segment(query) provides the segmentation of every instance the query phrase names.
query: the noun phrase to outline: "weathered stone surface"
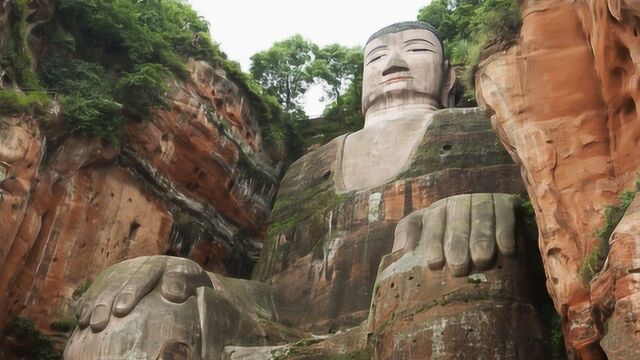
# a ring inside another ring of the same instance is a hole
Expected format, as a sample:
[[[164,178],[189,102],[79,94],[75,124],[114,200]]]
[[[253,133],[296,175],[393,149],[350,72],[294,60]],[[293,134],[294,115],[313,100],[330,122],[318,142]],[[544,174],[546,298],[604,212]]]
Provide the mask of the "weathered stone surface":
[[[493,192],[517,193],[523,190],[517,171],[499,145],[487,122],[477,110],[456,109],[437,112],[413,158],[407,171],[386,185],[358,192],[337,192],[334,184],[337,156],[342,142],[339,138],[294,163],[283,180],[273,213],[273,224],[261,258],[254,273],[256,278],[265,280],[273,286],[276,298],[281,305],[280,318],[284,323],[319,333],[333,332],[345,326],[355,326],[367,318],[380,259],[392,250],[395,227],[398,221],[416,209],[421,209],[440,199],[453,195],[476,192]]]
[[[114,149],[104,147],[93,139],[70,138],[49,160],[46,170],[41,169],[38,181],[30,191],[30,195],[23,218],[16,225],[16,236],[5,240],[13,243],[0,274],[2,292],[6,297],[3,315],[16,314],[35,319],[38,326],[46,330],[51,321],[69,319],[74,301],[72,293],[84,282],[92,279],[107,266],[129,257],[150,253],[161,253],[166,250],[172,223],[171,216],[163,203],[140,189],[141,185],[132,174],[111,163],[117,154]]]
[[[275,195],[279,156],[262,142],[257,118],[240,89],[221,72],[202,62],[190,63],[192,78],[184,82],[173,82],[167,110],[157,110],[149,122],[129,124],[121,148],[115,148],[98,140],[72,135],[56,148],[47,143],[45,136],[34,121],[26,119],[6,119],[0,122],[0,197],[0,294],[0,329],[8,313],[35,319],[39,328],[48,332],[51,321],[72,319],[72,309],[79,295],[72,294],[110,265],[132,257],[165,253],[193,258],[204,268],[224,274],[245,275],[252,256],[256,256],[263,237],[272,200]]]
[[[605,272],[590,284],[583,284],[579,272],[586,259],[599,245],[597,230],[603,226],[605,206],[616,205],[623,189],[632,189],[640,166],[638,155],[640,149],[637,104],[640,94],[637,81],[640,43],[638,35],[638,6],[636,1],[526,1],[522,3],[523,25],[519,45],[485,60],[476,79],[479,102],[492,113],[492,124],[512,156],[521,166],[524,179],[535,208],[540,232],[540,246],[548,280],[547,287],[564,322],[565,336],[569,350],[579,358],[601,358],[605,356],[597,343],[604,334],[602,345],[610,359],[636,358],[640,352],[635,327],[627,319],[638,316],[637,289],[627,281],[635,278],[633,259],[637,259],[637,242],[608,239],[612,247]],[[625,224],[633,220],[624,218]]]
[[[541,288],[532,270],[532,240],[515,229],[513,197],[505,194],[474,194],[453,196],[440,200],[426,208],[415,212],[403,219],[396,229],[394,252],[384,257],[380,266],[369,321],[370,331],[377,340],[374,359],[419,358],[450,359],[464,353],[464,358],[506,358],[535,359],[544,358],[544,341],[537,314]],[[487,261],[479,262],[473,257],[474,243],[486,242],[480,251],[487,254]]]
[[[168,111],[157,111],[150,122],[130,125],[127,132],[127,154],[140,167],[147,170],[168,192],[183,201],[187,207],[206,216],[215,228],[218,237],[230,247],[232,240],[244,242],[248,252],[256,250],[254,241],[258,242],[264,234],[265,224],[277,186],[277,176],[273,161],[263,144],[255,116],[245,103],[238,87],[225,77],[224,73],[203,62],[192,62],[191,66],[191,81],[175,83],[170,97],[171,107]],[[242,230],[243,236],[237,236]]]
[[[106,321],[94,312],[89,316],[85,309],[80,316],[79,325],[67,345],[64,356],[68,359],[138,358],[142,359],[171,358],[178,355],[178,359],[219,359],[224,345],[230,342],[239,345],[265,345],[269,343],[293,341],[308,335],[276,324],[277,314],[270,290],[264,283],[229,278],[211,273],[209,278],[205,272],[200,273],[209,281],[205,286],[186,284],[196,279],[180,278],[176,284],[170,279],[150,279],[164,282],[162,286],[143,297],[132,312],[124,316],[107,316]],[[97,297],[112,296],[106,302],[120,304],[121,297],[113,298],[119,288],[112,285],[122,283],[129,278],[128,274],[153,270],[160,274],[164,262],[181,263],[185,266],[200,268],[189,260],[172,257],[153,256],[136,258],[119,263],[104,271],[83,298],[82,307],[95,301]],[[188,293],[168,301],[167,293],[177,288],[186,289],[197,289],[193,294]],[[163,316],[148,316],[161,310]],[[107,327],[108,331],[100,331]]]
[[[344,359],[361,360],[366,360],[371,359],[373,349],[367,345],[367,340],[366,327],[361,325],[353,328],[342,330],[334,334],[310,337],[296,342],[284,345],[243,347],[241,346],[226,346],[222,354],[222,360],[275,360],[279,359],[298,360]]]

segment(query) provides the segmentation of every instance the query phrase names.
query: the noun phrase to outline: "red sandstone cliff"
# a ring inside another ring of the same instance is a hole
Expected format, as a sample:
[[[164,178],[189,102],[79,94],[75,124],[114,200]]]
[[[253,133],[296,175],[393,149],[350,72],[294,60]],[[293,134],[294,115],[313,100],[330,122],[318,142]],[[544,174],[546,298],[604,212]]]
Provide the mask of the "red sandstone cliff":
[[[60,145],[54,146],[37,122],[27,116],[0,119],[0,302],[0,320],[19,315],[34,319],[39,328],[48,331],[50,322],[69,318],[77,295],[73,293],[108,266],[134,256],[165,253],[191,257],[208,270],[236,275],[249,270],[245,266],[258,251],[277,184],[278,162],[262,142],[257,116],[240,90],[224,73],[202,62],[190,63],[191,78],[184,82],[175,81],[168,97],[170,108],[156,111],[149,122],[129,124],[121,147],[115,148],[96,139],[73,135],[66,138]]]
[[[580,270],[599,245],[598,231],[605,223],[605,207],[618,204],[620,194],[626,189],[633,189],[640,167],[640,124],[636,105],[640,99],[639,83],[640,69],[640,6],[635,0],[588,0],[566,1],[522,1],[523,26],[518,44],[507,51],[492,56],[482,63],[476,81],[479,101],[491,114],[494,128],[513,157],[521,166],[523,177],[535,208],[540,232],[540,247],[547,275],[547,287],[563,319],[565,336],[570,352],[582,359],[630,359],[640,357],[640,341],[637,336],[640,329],[640,279],[637,270],[640,259],[637,204],[632,205],[609,241],[611,248],[603,270],[588,283],[581,279]]]

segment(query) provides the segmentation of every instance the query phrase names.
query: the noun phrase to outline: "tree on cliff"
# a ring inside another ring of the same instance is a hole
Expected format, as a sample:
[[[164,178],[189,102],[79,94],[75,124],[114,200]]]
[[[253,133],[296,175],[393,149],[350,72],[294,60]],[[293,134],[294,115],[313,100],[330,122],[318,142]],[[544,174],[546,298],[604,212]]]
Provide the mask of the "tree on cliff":
[[[324,143],[337,135],[359,128],[364,120],[361,113],[362,51],[359,47],[350,48],[337,44],[331,44],[321,48],[297,34],[287,39],[275,43],[268,49],[252,56],[251,73],[269,93],[276,97],[285,111],[286,134],[289,142],[293,141],[298,150],[309,145],[306,140],[322,135],[320,142]],[[325,122],[317,126],[310,126],[302,108],[302,101],[305,93],[314,84],[322,86],[325,92],[325,98],[334,100],[326,109],[324,115]]]
[[[254,77],[266,90],[270,94],[276,97],[286,113],[291,114],[302,111],[302,100],[305,93],[314,80],[309,70],[318,46],[306,40],[300,35],[295,35],[287,39],[274,43],[272,47],[267,50],[254,54],[251,58],[250,72]]]
[[[324,122],[317,125],[305,126],[301,132],[305,140],[313,139],[313,142],[325,143],[339,135],[360,129],[365,121],[361,109],[363,60],[361,47],[348,48],[337,44],[332,44],[320,49],[316,60],[313,65],[315,80],[323,85],[326,98],[334,100],[325,109],[323,115]],[[307,146],[312,145],[307,142]]]
[[[325,98],[335,101],[335,115],[333,120],[337,122],[344,122],[346,114],[343,105],[343,96],[357,77],[361,81],[363,61],[362,58],[362,49],[358,47],[350,48],[337,44],[331,44],[319,49],[316,53],[316,58],[311,67],[311,72],[317,82],[323,85],[325,93]]]
[[[465,88],[464,101],[461,105],[475,105],[475,99],[473,78],[476,67],[480,60],[483,49],[492,44],[509,42],[518,36],[521,24],[518,0],[433,0],[429,5],[421,9],[418,15],[418,19],[432,24],[440,34],[443,39],[445,50],[455,68]]]

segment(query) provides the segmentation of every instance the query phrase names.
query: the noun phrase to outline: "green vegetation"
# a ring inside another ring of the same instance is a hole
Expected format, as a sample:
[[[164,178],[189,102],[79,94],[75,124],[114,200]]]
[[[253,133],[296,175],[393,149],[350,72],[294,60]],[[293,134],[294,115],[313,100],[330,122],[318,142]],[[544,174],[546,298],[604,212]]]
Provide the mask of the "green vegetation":
[[[73,318],[65,318],[67,319],[58,320],[51,323],[50,322],[50,327],[52,330],[66,333],[70,332],[76,327],[77,323],[77,321]]]
[[[43,115],[50,102],[49,98],[46,93],[42,92],[23,93],[21,92],[9,90],[0,90],[0,114],[7,115],[13,115],[23,113],[27,113],[33,115]]]
[[[322,215],[336,204],[342,201],[345,195],[339,195],[335,193],[333,182],[331,179],[327,179],[305,190],[298,196],[291,198],[281,197],[275,204],[272,213],[273,222],[268,231],[268,236],[271,238],[290,229],[295,225],[314,216]]]
[[[287,39],[277,42],[270,48],[252,56],[251,73],[264,87],[269,94],[276,98],[284,110],[283,123],[289,150],[297,157],[310,145],[310,139],[322,144],[338,135],[361,127],[363,122],[360,108],[362,68],[362,56],[360,48],[348,48],[338,44],[332,44],[321,48],[298,35],[295,35]],[[321,85],[325,91],[325,98],[335,100],[327,107],[322,123],[311,124],[303,110],[302,101],[307,90],[314,84]]]
[[[37,78],[31,68],[31,62],[28,54],[26,29],[27,25],[26,19],[28,12],[28,0],[15,0],[8,3],[7,9],[8,13],[9,34],[5,39],[4,45],[0,52],[0,73],[4,72],[15,84],[26,90],[40,90],[41,87]]]
[[[54,20],[40,25],[33,30],[44,46],[38,47],[37,75],[32,71],[26,36],[28,8],[26,0],[10,1],[8,8],[11,33],[0,52],[0,72],[29,94],[1,95],[0,112],[9,113],[39,110],[43,95],[30,91],[45,88],[56,95],[62,106],[64,120],[68,131],[96,135],[115,143],[119,140],[119,133],[127,121],[139,121],[148,118],[153,108],[163,106],[169,75],[185,80],[188,76],[186,59],[203,60],[223,69],[248,97],[259,116],[264,139],[275,148],[280,148],[285,132],[280,116],[281,111],[276,100],[264,92],[251,76],[241,71],[238,64],[227,59],[210,37],[208,23],[183,0],[59,0],[54,3]]]
[[[522,217],[525,224],[531,226],[531,225],[536,226],[536,214],[530,199],[526,193],[515,194],[516,197],[517,205],[519,212]]]
[[[78,299],[88,290],[91,285],[91,281],[85,281],[77,286],[72,295],[72,296],[74,299]]]
[[[460,105],[470,105],[475,104],[475,95],[473,90],[475,69],[481,58],[482,51],[489,45],[500,43],[508,44],[518,36],[521,23],[518,0],[433,0],[430,4],[419,11],[418,19],[432,24],[439,32],[443,40],[445,50],[465,88],[463,101]]]
[[[314,143],[323,144],[344,133],[356,131],[363,127],[364,121],[361,102],[362,94],[363,57],[361,47],[348,48],[335,44],[319,49],[317,59],[313,66],[313,73],[316,77],[316,81],[324,85],[326,97],[334,101],[324,109],[323,120],[320,124],[304,124],[300,131],[306,148]]]
[[[24,346],[20,347],[24,353],[24,358],[39,360],[62,360],[62,355],[56,351],[55,351],[53,343],[50,338],[43,334],[35,328],[33,321],[20,317],[16,317],[7,322],[6,333],[6,337],[11,337]]]
[[[61,0],[56,2],[55,11],[58,24],[50,23],[43,32],[43,42],[52,44],[44,48],[39,68],[40,77],[47,87],[64,96],[62,102],[65,122],[70,131],[100,136],[112,142],[117,142],[120,130],[127,120],[142,120],[148,117],[152,108],[164,105],[163,98],[167,88],[164,81],[170,73],[185,79],[188,74],[183,60],[190,56],[207,58],[222,55],[208,39],[206,23],[187,5],[178,0],[162,1],[144,1],[122,0],[109,1],[87,0]]]
[[[614,230],[621,220],[630,204],[635,198],[636,192],[640,191],[640,178],[635,185],[635,191],[628,190],[623,192],[620,197],[620,203],[616,206],[607,206],[605,209],[605,224],[601,228],[597,230],[597,234],[599,241],[597,245],[583,261],[580,267],[579,272],[583,283],[588,286],[597,273],[601,271],[610,249],[609,240]]]
[[[300,35],[295,35],[287,39],[275,43],[267,50],[254,54],[251,58],[251,73],[254,77],[266,90],[270,94],[277,98],[286,113],[293,114],[301,111],[303,96],[313,81],[309,69],[317,49],[316,45],[306,40]]]

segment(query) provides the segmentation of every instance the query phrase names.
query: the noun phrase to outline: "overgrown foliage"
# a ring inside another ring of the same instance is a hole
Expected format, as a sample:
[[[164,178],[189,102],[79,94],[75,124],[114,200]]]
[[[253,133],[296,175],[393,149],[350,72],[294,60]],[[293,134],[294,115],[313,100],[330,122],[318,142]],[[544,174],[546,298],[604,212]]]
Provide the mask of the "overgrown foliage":
[[[7,19],[9,27],[9,32],[0,51],[0,73],[10,79],[12,83],[26,90],[40,90],[41,87],[37,78],[31,68],[31,62],[28,53],[26,34],[27,24],[26,18],[28,14],[28,0],[13,0],[4,5],[8,15]]]
[[[64,318],[66,319],[57,320],[50,323],[50,326],[51,330],[67,333],[71,332],[77,325],[77,321],[73,318]]]
[[[621,194],[618,206],[607,206],[605,209],[605,223],[601,228],[597,230],[598,244],[583,261],[580,267],[579,272],[583,283],[588,286],[592,279],[602,270],[610,249],[609,241],[612,234],[616,227],[622,219],[628,207],[634,199],[637,192],[640,191],[640,179],[636,181],[635,191],[627,190]]]
[[[337,44],[331,44],[324,47],[320,47],[297,34],[287,39],[277,42],[270,48],[252,56],[251,74],[266,88],[267,92],[277,98],[284,111],[283,120],[288,147],[295,156],[301,154],[304,148],[308,148],[311,143],[324,143],[336,136],[361,127],[363,120],[361,109],[362,56],[360,47],[350,48]],[[330,99],[334,102],[328,106],[323,116],[324,121],[310,123],[303,109],[303,101],[306,91],[313,85],[321,85],[325,92],[324,99]]]
[[[284,130],[277,101],[263,91],[250,75],[242,72],[238,64],[228,59],[210,39],[208,23],[183,0],[57,0],[52,2],[54,13],[53,20],[37,26],[33,32],[40,40],[37,75],[32,71],[27,45],[27,0],[14,0],[9,2],[8,9],[11,34],[7,38],[0,53],[0,74],[27,92],[42,89],[41,84],[56,95],[62,104],[63,118],[69,131],[97,135],[114,142],[118,141],[121,128],[127,121],[147,119],[153,108],[164,106],[168,75],[186,80],[188,73],[186,63],[187,59],[203,60],[224,69],[248,97],[262,119],[260,124],[266,141],[277,147],[284,137]],[[12,95],[16,103],[8,104],[11,99],[5,93],[3,107],[7,111],[19,111],[26,107],[32,109],[33,99],[18,95]]]
[[[37,360],[62,360],[62,355],[55,350],[53,343],[50,338],[43,334],[37,330],[32,320],[20,317],[15,317],[8,322],[6,328],[6,336],[13,338],[15,342],[18,342],[24,346],[19,347],[24,353],[21,358],[25,358]]]
[[[23,93],[18,91],[8,90],[0,90],[0,114],[7,115],[13,115],[23,113],[27,113],[33,115],[43,115],[47,106],[49,105],[50,101],[46,93],[42,92]]]
[[[322,123],[316,124],[305,124],[301,132],[306,148],[313,143],[322,144],[327,142],[339,135],[361,129],[364,123],[364,117],[362,111],[362,88],[363,62],[362,49],[358,47],[348,48],[334,44],[320,49],[317,62],[314,66],[314,74],[320,83],[324,83],[326,96],[333,101],[324,110]]]
[[[301,102],[306,91],[313,81],[313,77],[309,70],[318,46],[306,40],[300,35],[295,35],[287,39],[274,43],[270,49],[254,54],[251,58],[251,73],[254,77],[266,90],[270,94],[276,97],[286,113],[292,113],[301,108]]]
[[[474,81],[473,77],[483,49],[490,44],[497,42],[510,42],[518,36],[521,23],[518,0],[433,0],[430,4],[419,11],[418,19],[432,24],[438,31],[443,39],[445,50],[455,68],[458,75],[465,87],[464,100],[461,105],[475,105],[475,95],[473,89]]]
[[[349,90],[354,89],[353,85],[357,83],[358,103],[360,102],[363,65],[363,60],[362,49],[358,47],[350,48],[337,44],[331,44],[318,49],[315,59],[311,67],[311,73],[318,83],[322,84],[327,98],[334,101],[331,114],[325,111],[325,120],[329,115],[329,120],[338,123],[345,123],[348,117],[353,115],[348,111],[350,108],[349,104],[345,104],[345,100],[349,101],[352,99],[344,99],[344,96],[350,94]]]

